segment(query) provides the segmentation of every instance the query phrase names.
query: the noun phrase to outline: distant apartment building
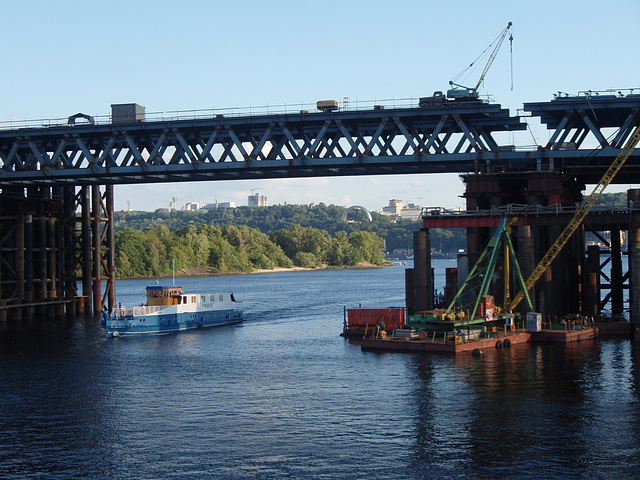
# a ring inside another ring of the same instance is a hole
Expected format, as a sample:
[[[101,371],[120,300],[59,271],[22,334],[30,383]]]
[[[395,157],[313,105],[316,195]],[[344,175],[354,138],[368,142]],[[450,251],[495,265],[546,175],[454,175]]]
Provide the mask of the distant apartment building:
[[[403,202],[400,200],[395,199],[391,199],[388,206],[383,207],[383,213],[389,215],[397,215],[399,216],[403,208]]]
[[[184,204],[183,209],[183,210],[188,211],[192,211],[199,210],[204,204],[197,202],[189,202]]]
[[[382,212],[383,214],[400,218],[406,219],[417,220],[420,218],[421,210],[421,206],[413,203],[409,203],[405,206],[401,200],[391,199],[388,206],[383,207]]]
[[[205,204],[203,208],[208,210],[212,210],[222,208],[236,208],[236,203],[234,202],[220,202],[216,201],[215,203],[211,203]]]
[[[267,197],[267,196],[256,193],[257,194],[249,195],[248,198],[248,206],[251,207],[264,207],[268,206]]]
[[[217,200],[213,203],[188,202],[184,205],[183,210],[187,211],[204,210],[214,210],[220,208],[236,208],[236,202],[218,202]]]

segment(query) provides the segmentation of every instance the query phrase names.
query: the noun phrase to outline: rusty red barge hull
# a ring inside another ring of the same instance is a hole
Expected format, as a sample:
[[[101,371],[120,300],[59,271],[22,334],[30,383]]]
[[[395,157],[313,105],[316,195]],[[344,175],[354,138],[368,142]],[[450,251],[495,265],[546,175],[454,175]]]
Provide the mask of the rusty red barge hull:
[[[543,330],[539,332],[526,332],[514,333],[494,338],[483,338],[455,344],[451,343],[433,342],[429,340],[422,340],[401,338],[371,339],[363,339],[360,346],[364,350],[378,350],[408,352],[438,352],[455,354],[493,348],[500,348],[510,345],[526,343],[558,343],[563,344],[594,339],[598,337],[598,328],[568,331],[556,330]]]

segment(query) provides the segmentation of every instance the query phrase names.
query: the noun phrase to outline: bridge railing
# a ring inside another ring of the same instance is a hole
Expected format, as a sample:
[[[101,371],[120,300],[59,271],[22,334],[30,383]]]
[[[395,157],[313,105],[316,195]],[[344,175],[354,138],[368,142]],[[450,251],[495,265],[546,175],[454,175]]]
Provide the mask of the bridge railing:
[[[537,215],[573,215],[578,210],[579,205],[568,206],[570,205],[555,204],[550,206],[518,204],[510,204],[493,208],[489,209],[478,209],[472,210],[450,209],[442,207],[422,207],[421,218],[446,217],[498,217],[503,215],[512,216]],[[591,213],[635,213],[640,212],[640,204],[630,201],[623,207],[604,204],[597,204],[591,209]]]
[[[244,117],[309,113],[322,113],[317,108],[316,103],[310,103],[300,102],[269,105],[252,105],[241,107],[229,107],[159,111],[145,113],[145,122],[151,122],[193,120],[226,117]],[[418,108],[418,97],[365,100],[352,100],[345,97],[339,103],[338,111],[342,112],[349,111],[363,111],[381,108]],[[32,128],[44,128],[69,126],[69,117],[57,117],[59,118],[23,119],[0,120],[0,130],[14,130]],[[111,115],[92,116],[94,125],[107,125],[112,123]],[[75,125],[86,125],[85,120],[77,119]]]

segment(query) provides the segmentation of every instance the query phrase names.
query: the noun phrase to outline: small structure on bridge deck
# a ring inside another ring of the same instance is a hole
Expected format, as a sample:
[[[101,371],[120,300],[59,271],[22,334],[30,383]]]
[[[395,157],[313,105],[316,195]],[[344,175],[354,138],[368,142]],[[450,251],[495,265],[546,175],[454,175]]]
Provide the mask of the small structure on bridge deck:
[[[145,107],[142,106],[135,103],[128,103],[126,104],[112,104],[111,109],[112,113],[111,118],[113,124],[121,124],[145,122]]]
[[[68,119],[67,124],[71,126],[72,125],[76,125],[76,121],[79,119],[83,119],[87,121],[88,124],[93,125],[95,124],[94,119],[92,116],[85,114],[81,113],[77,113],[73,115],[68,117]]]

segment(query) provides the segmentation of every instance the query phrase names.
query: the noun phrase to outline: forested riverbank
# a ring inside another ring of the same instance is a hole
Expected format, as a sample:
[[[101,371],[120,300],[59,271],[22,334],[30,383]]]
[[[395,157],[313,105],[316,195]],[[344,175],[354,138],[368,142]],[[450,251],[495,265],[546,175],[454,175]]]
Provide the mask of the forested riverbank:
[[[325,231],[332,236],[341,231],[347,234],[364,231],[374,233],[385,241],[384,248],[389,252],[399,249],[413,248],[413,232],[421,228],[421,221],[395,217],[371,211],[372,220],[368,221],[363,212],[356,210],[350,212],[348,221],[341,220],[346,208],[340,206],[320,204],[314,205],[277,205],[265,207],[252,207],[220,208],[208,210],[184,211],[162,208],[153,212],[131,211],[115,211],[115,225],[117,233],[126,228],[142,230],[164,226],[171,232],[177,231],[189,226],[215,225],[220,227],[228,225],[245,226],[257,229],[265,234],[281,230],[292,230],[295,226],[310,227]],[[464,229],[431,229],[431,243],[434,250],[453,252],[466,247],[466,233]]]
[[[384,240],[374,233],[365,231],[348,233],[342,231],[336,232],[333,236],[323,230],[295,225],[290,229],[283,229],[272,232],[268,235],[255,228],[231,225],[220,226],[210,225],[194,226],[190,225],[173,232],[166,227],[148,228],[144,231],[127,228],[116,233],[116,277],[123,278],[142,276],[161,276],[171,274],[174,262],[176,271],[196,273],[198,270],[207,274],[248,273],[257,270],[269,270],[298,267],[305,268],[354,266],[361,264],[382,265],[386,263],[383,251]]]

